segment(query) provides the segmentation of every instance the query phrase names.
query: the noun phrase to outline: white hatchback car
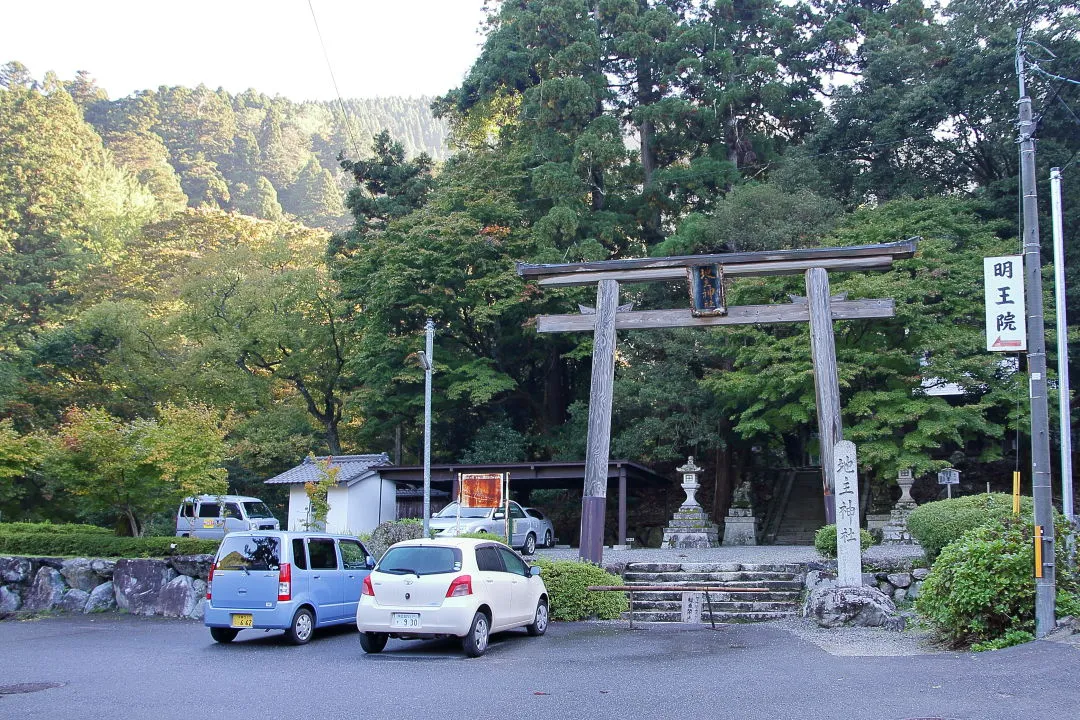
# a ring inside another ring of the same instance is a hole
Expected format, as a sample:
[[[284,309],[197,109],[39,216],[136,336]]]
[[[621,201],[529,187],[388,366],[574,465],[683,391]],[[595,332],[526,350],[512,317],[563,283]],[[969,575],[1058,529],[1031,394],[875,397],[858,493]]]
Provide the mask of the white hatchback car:
[[[549,596],[538,567],[529,565],[508,546],[489,540],[451,537],[401,541],[390,547],[364,582],[356,616],[362,647],[368,654],[383,651],[389,637],[405,639],[425,639],[454,636],[461,638],[464,652],[473,658],[485,653],[490,633],[524,626],[532,636],[544,635],[549,621]]]

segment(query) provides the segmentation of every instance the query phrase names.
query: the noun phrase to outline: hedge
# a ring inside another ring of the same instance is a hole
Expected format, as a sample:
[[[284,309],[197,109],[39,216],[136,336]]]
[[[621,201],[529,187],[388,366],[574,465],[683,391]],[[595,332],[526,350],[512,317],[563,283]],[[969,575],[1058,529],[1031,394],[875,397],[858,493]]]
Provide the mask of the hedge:
[[[916,603],[918,610],[931,621],[944,638],[957,647],[973,644],[973,649],[993,649],[1031,640],[1035,625],[1035,583],[1032,577],[1034,562],[1033,527],[1029,520],[1008,517],[1003,520],[986,523],[970,530],[944,548],[921,587]],[[1066,524],[1059,519],[1056,529],[1056,564],[1062,570],[1057,577],[1057,615],[1068,615],[1080,609],[1080,586],[1075,575],[1067,571]]]
[[[1013,498],[1011,494],[1001,493],[985,494],[980,494],[930,502],[916,508],[908,518],[908,528],[914,538],[923,548],[929,561],[933,561],[949,543],[957,539],[967,531],[987,524],[998,523],[1012,516]],[[1031,497],[1021,497],[1021,516],[1030,522],[1033,514],[1033,503]]]
[[[587,619],[616,619],[629,608],[625,594],[616,592],[591,592],[585,589],[591,585],[624,585],[621,577],[612,574],[593,564],[577,561],[536,558],[535,564],[541,567],[544,581],[549,593],[549,606],[550,616],[553,620],[572,621]]]
[[[101,557],[106,558],[139,558],[162,557],[177,554],[215,554],[221,540],[169,537],[118,537],[110,533],[86,532],[36,532],[18,533],[5,529],[0,535],[0,555]]]
[[[32,523],[28,522],[8,522],[0,524],[0,535],[15,534],[33,534],[56,535],[79,534],[89,534],[113,536],[115,532],[110,529],[92,525],[76,524],[54,524],[47,522]]]

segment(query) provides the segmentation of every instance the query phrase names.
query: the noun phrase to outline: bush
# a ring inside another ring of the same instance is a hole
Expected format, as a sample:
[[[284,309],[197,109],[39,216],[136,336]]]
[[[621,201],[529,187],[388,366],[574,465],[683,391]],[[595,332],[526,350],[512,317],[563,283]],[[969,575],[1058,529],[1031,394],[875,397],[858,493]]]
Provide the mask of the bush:
[[[219,540],[171,537],[118,537],[110,533],[44,532],[14,533],[6,530],[0,533],[0,554],[9,555],[71,556],[99,558],[137,558],[164,557],[175,554],[215,554],[219,545]]]
[[[1003,493],[973,495],[927,503],[915,509],[908,518],[908,527],[914,538],[923,548],[929,560],[933,561],[949,543],[957,539],[967,531],[986,524],[995,524],[1012,516],[1012,495]],[[1033,503],[1030,497],[1021,497],[1021,517],[1031,522],[1033,511]]]
[[[32,523],[28,522],[9,522],[0,524],[0,535],[18,534],[23,535],[28,534],[57,535],[78,534],[115,535],[113,530],[92,525],[74,524],[54,524],[47,522]]]
[[[821,528],[816,532],[814,542],[815,547],[822,556],[830,558],[837,558],[837,530],[836,525],[830,524]],[[869,532],[864,529],[860,529],[860,547],[863,552],[874,544],[874,538]]]
[[[969,530],[942,550],[920,590],[916,603],[917,609],[932,622],[944,639],[956,646],[976,644],[984,650],[1024,641],[1035,628],[1035,583],[1031,573],[1034,563],[1033,527],[1030,520],[1007,518]],[[1076,576],[1060,571],[1057,575],[1059,613],[1068,610],[1078,602]],[[1056,561],[1058,568],[1066,568],[1065,526],[1061,521],[1057,526]]]
[[[629,608],[625,594],[616,592],[593,592],[585,589],[591,585],[624,585],[621,577],[612,574],[593,564],[576,561],[537,558],[536,562],[542,569],[542,576],[549,593],[549,611],[553,620],[572,621],[587,619],[616,619]]]
[[[415,518],[410,518],[393,521],[383,522],[375,528],[368,539],[363,540],[370,554],[371,553],[378,561],[391,545],[404,540],[415,539],[423,537],[423,521]]]

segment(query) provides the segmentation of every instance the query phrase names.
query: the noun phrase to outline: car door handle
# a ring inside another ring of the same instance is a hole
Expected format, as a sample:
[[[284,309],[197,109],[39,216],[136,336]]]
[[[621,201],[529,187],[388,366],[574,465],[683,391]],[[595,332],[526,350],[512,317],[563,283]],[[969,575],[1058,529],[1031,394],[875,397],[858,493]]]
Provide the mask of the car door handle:
[[[320,579],[321,577],[321,575],[313,575],[312,578],[315,579]]]
[[[494,580],[490,578],[486,578],[485,581],[490,584],[494,582]]]

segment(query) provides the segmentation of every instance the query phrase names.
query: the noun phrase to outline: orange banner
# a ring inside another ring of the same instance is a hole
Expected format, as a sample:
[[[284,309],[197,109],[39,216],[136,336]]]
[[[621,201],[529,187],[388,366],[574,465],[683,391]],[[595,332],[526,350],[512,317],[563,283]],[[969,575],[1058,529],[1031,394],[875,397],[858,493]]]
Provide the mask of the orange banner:
[[[476,474],[459,474],[459,486],[460,500],[462,507],[481,507],[485,508],[498,507],[503,504],[503,495],[504,475],[500,473],[481,473]]]

